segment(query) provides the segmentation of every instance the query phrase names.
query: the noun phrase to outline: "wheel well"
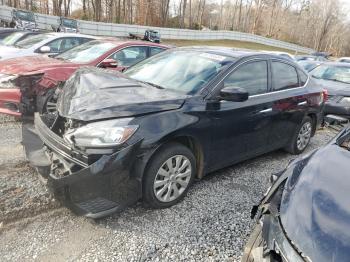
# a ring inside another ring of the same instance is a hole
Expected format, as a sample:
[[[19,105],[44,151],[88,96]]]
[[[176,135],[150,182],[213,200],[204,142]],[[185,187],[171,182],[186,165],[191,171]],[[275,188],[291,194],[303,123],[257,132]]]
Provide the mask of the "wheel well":
[[[194,138],[186,136],[180,136],[182,137],[177,137],[175,138],[171,141],[169,142],[176,142],[181,144],[187,147],[191,150],[195,157],[196,161],[197,171],[196,178],[202,178],[203,176],[204,167],[203,162],[204,164],[204,158],[203,151],[201,146]]]
[[[176,137],[172,139],[167,141],[160,146],[158,147],[156,151],[152,153],[152,155],[148,161],[148,162],[144,170],[144,173],[146,169],[147,170],[149,162],[150,162],[155,154],[162,148],[168,144],[173,142],[181,144],[185,146],[191,150],[195,157],[197,170],[196,178],[201,178],[203,177],[204,165],[203,166],[204,161],[204,157],[202,148],[200,144],[193,138],[186,136],[179,136],[181,137]]]
[[[306,116],[310,117],[313,123],[313,126],[312,135],[313,137],[316,131],[317,119],[317,118],[316,114],[312,113],[311,113]]]

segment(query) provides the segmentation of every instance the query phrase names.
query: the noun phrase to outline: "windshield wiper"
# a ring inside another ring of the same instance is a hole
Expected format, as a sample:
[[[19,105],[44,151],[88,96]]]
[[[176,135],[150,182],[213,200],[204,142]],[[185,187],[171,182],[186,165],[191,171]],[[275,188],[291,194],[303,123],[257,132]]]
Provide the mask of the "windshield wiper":
[[[164,87],[158,85],[150,82],[144,81],[140,81],[140,82],[150,85],[159,89],[164,89]]]

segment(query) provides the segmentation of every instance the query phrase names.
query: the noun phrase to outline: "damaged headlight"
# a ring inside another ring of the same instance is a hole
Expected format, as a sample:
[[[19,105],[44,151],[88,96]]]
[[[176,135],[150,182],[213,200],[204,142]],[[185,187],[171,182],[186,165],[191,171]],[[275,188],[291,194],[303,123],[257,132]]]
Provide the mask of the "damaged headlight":
[[[108,147],[120,145],[129,139],[136,131],[138,127],[137,125],[128,125],[128,124],[132,118],[127,118],[123,119],[102,121],[89,124],[66,133],[63,138],[70,143],[75,145],[79,147]]]
[[[12,80],[16,79],[17,77],[17,75],[0,74],[0,88],[17,88],[15,84],[14,84]]]

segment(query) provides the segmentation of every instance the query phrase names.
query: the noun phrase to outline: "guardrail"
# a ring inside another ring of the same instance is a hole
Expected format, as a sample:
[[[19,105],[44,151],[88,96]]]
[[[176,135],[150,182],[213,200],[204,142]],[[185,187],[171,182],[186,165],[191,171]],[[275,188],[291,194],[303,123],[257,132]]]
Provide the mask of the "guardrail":
[[[159,32],[163,39],[201,40],[234,40],[250,42],[291,50],[296,52],[309,53],[315,52],[313,49],[286,42],[274,39],[264,37],[252,34],[233,31],[204,31],[184,29],[165,28],[159,27],[153,27],[136,25],[124,24],[106,23],[78,20],[79,31],[84,34],[103,36],[108,36],[125,37],[129,35],[129,33],[140,34],[144,34],[146,29],[153,29]],[[58,21],[59,17],[55,16],[40,14],[36,14],[36,18],[39,28],[47,30],[51,30],[51,25],[58,25]],[[12,8],[6,6],[0,5],[0,19],[11,20],[11,12]]]

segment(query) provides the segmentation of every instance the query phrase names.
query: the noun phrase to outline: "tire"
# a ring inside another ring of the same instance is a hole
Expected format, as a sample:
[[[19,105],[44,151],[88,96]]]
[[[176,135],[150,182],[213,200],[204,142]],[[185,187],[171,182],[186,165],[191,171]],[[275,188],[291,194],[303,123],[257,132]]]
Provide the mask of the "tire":
[[[143,183],[143,202],[147,207],[156,208],[167,208],[174,205],[183,199],[192,183],[196,173],[196,163],[195,158],[190,149],[183,145],[178,143],[170,143],[163,146],[151,159],[144,174]],[[172,170],[168,167],[172,165]]]
[[[308,116],[306,116],[296,130],[289,144],[285,149],[288,152],[295,155],[302,153],[305,150],[309,143],[311,139],[314,126],[313,120]]]

